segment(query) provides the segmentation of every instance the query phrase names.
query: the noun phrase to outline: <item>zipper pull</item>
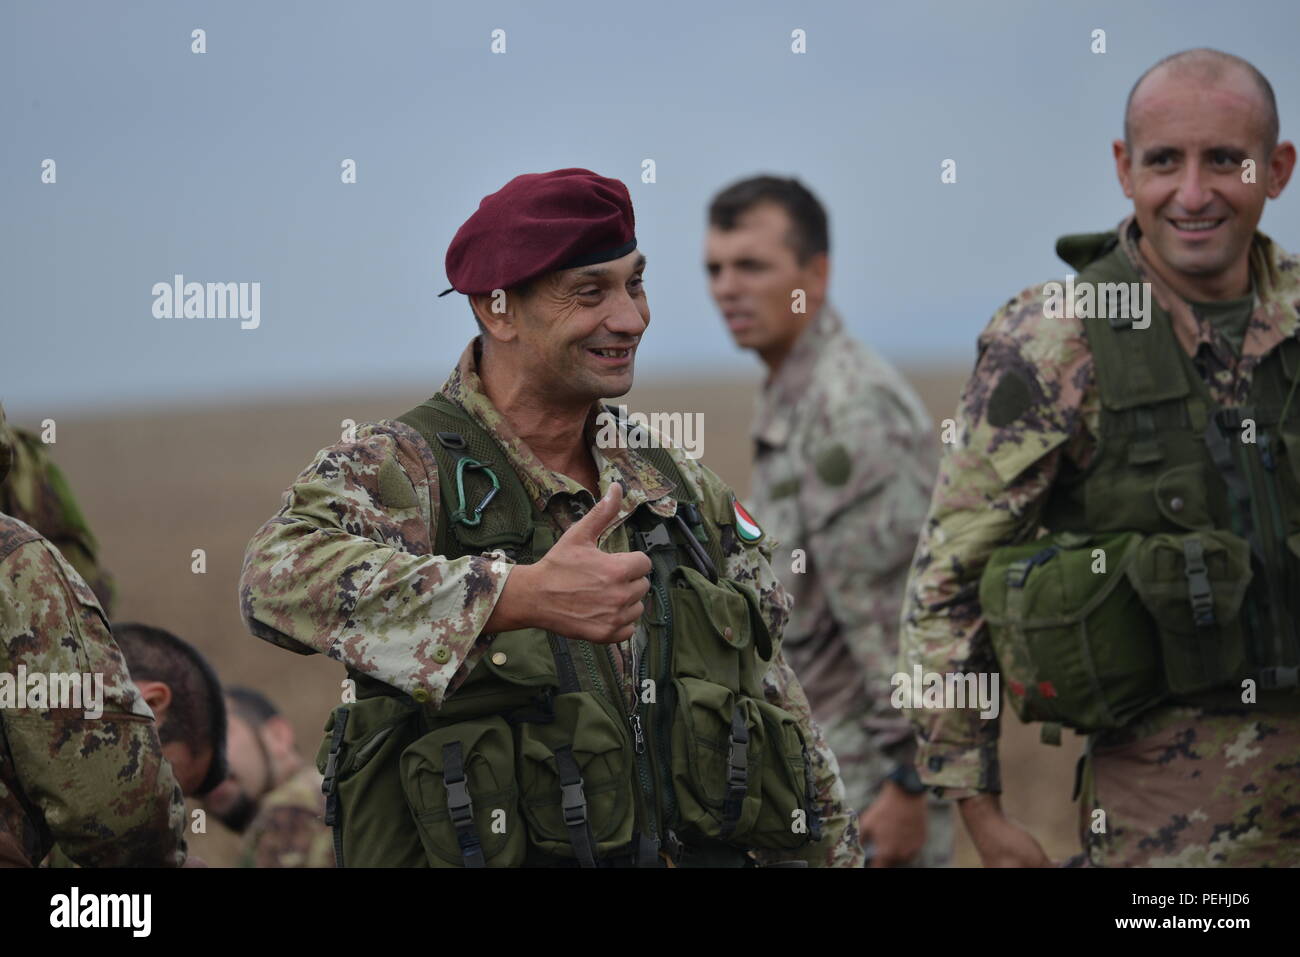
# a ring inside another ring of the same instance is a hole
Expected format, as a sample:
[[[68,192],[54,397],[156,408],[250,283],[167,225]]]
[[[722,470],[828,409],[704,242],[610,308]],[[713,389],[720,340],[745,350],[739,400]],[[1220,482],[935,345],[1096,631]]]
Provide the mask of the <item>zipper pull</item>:
[[[630,719],[634,734],[634,749],[637,754],[643,754],[645,751],[645,740],[639,715],[634,710],[630,715]]]

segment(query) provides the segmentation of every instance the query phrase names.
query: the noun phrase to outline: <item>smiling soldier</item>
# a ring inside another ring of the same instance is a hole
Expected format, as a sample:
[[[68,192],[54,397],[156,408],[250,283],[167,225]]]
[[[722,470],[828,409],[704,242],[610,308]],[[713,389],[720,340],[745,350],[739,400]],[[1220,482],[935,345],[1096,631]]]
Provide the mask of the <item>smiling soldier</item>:
[[[1075,290],[1150,283],[1152,310],[1049,312],[1043,287],[1015,295],[980,336],[980,358],[958,408],[957,441],[946,453],[909,582],[901,668],[1000,672],[1012,706],[1024,720],[1042,721],[1045,741],[1058,741],[1062,726],[1091,734],[1081,774],[1081,836],[1090,863],[1111,866],[1300,865],[1300,693],[1300,592],[1294,587],[1300,543],[1299,261],[1256,230],[1266,201],[1279,196],[1294,169],[1295,147],[1278,139],[1278,117],[1271,85],[1254,67],[1237,57],[1201,48],[1171,56],[1144,73],[1130,93],[1123,138],[1112,145],[1119,179],[1135,210],[1114,232],[1062,238],[1056,250],[1078,273]],[[969,709],[914,712],[922,742],[917,762],[923,779],[957,797],[963,819],[986,865],[1044,865],[1048,858],[1031,835],[1004,817],[999,807],[998,724]]]
[[[355,438],[324,449],[287,492],[282,507],[249,544],[241,581],[241,605],[253,634],[299,653],[323,652],[347,665],[358,699],[334,709],[319,756],[339,864],[459,866],[747,866],[757,862],[853,866],[862,859],[834,760],[811,719],[806,698],[779,651],[789,602],[772,571],[764,538],[717,476],[675,448],[622,441],[607,449],[594,440],[601,399],[623,395],[632,387],[635,352],[650,320],[630,198],[624,184],[579,168],[519,176],[483,200],[452,241],[445,263],[454,289],[468,296],[480,330],[437,395],[407,414],[360,428]]]

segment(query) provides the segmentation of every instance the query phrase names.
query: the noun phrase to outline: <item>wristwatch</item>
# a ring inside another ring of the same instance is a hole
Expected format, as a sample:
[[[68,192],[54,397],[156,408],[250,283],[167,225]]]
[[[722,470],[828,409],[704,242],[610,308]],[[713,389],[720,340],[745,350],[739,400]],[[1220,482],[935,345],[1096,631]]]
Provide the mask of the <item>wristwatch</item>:
[[[887,780],[893,781],[905,792],[911,795],[920,795],[926,791],[926,787],[921,781],[914,765],[910,763],[899,763],[887,776]]]

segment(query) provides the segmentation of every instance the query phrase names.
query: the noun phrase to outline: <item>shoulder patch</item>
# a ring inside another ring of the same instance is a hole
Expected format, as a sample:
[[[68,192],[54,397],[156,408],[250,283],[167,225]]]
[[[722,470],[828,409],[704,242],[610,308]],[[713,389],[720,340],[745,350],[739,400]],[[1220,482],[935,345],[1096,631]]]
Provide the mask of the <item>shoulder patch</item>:
[[[1018,371],[1010,370],[1003,373],[989,399],[986,414],[988,423],[995,428],[1001,428],[1015,422],[1032,406],[1033,398],[1030,386]]]
[[[381,504],[392,509],[403,509],[417,507],[418,501],[413,486],[395,459],[391,455],[383,461],[378,474],[378,488]]]
[[[816,458],[815,463],[816,472],[822,481],[828,486],[840,486],[846,483],[852,471],[852,462],[847,450],[843,445],[838,443],[821,452]]]
[[[737,535],[748,544],[757,543],[765,534],[761,528],[733,495],[731,502]]]

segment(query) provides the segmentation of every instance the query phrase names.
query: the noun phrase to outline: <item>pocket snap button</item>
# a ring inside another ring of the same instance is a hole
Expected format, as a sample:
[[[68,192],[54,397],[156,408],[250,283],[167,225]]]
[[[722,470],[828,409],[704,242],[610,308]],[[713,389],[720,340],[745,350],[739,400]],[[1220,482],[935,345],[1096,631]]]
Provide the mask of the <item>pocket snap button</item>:
[[[503,652],[496,652],[491,656],[491,660],[494,665],[501,666],[505,664],[507,660],[507,655]]]
[[[1183,510],[1185,503],[1183,498],[1175,496],[1170,500],[1169,505],[1170,509],[1174,512],[1180,512]]]

